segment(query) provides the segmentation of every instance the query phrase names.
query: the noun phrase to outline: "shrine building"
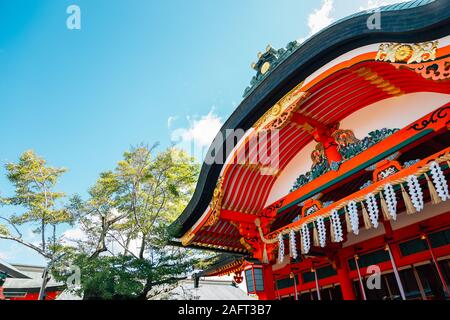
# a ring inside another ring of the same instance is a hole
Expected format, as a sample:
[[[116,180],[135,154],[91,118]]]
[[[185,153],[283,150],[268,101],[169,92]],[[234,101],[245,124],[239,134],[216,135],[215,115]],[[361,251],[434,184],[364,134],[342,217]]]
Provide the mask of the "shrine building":
[[[418,0],[380,7],[381,29],[369,28],[368,20],[374,12],[361,12],[338,21],[302,43],[294,41],[279,50],[268,46],[252,66],[256,73],[244,94],[243,100],[224,125],[210,149],[192,199],[175,223],[176,243],[183,246],[224,253],[219,263],[201,273],[201,277],[234,275],[236,282],[245,282],[248,294],[264,300],[285,299],[300,300],[373,300],[450,299],[450,200],[448,184],[450,172],[450,0]]]

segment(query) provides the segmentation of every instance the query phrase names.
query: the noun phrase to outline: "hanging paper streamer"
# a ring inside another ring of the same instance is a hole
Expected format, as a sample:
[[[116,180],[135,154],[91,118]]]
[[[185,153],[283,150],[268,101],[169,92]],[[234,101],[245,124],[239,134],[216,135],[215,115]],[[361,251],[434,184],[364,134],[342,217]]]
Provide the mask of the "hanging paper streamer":
[[[331,215],[331,219],[330,223],[332,224],[334,242],[341,242],[344,240],[343,235],[342,227],[340,218],[339,217],[338,212],[337,210],[333,210]]]
[[[319,217],[316,221],[316,224],[318,232],[319,241],[320,247],[324,248],[326,245],[326,229],[323,217]]]
[[[284,242],[283,236],[281,233],[278,235],[279,249],[278,262],[281,263],[283,262],[285,253]]]
[[[297,247],[295,235],[295,231],[293,230],[291,230],[289,236],[290,251],[290,255],[293,259],[297,259],[298,256]]]
[[[310,250],[311,244],[310,233],[307,224],[304,224],[301,228],[302,240],[303,252],[304,254],[308,254]]]
[[[351,227],[352,230],[355,235],[358,235],[359,233],[359,219],[356,202],[355,201],[351,201],[348,205],[348,214]]]
[[[370,218],[367,211],[366,207],[364,203],[364,201],[360,202],[362,209],[362,214],[364,225],[366,230],[369,230],[372,226],[370,220]]]
[[[349,213],[347,207],[347,206],[344,207],[345,215],[346,229],[347,233],[351,232],[352,229],[350,219]]]
[[[383,195],[383,193],[381,190],[379,194],[380,198],[381,208],[383,215],[385,221],[389,221],[391,218],[389,214],[389,210],[387,206],[386,201]]]
[[[404,184],[400,184],[402,197],[406,208],[406,212],[408,215],[416,213],[417,211],[413,204],[411,199],[409,195],[403,185]]]
[[[441,168],[440,167],[436,162],[432,162],[430,165],[430,169],[434,185],[436,189],[436,191],[441,200],[444,201],[450,199],[449,191],[447,183],[444,175]]]
[[[320,246],[319,240],[318,229],[316,224],[315,223],[311,224],[313,225],[313,246],[318,247]]]
[[[330,216],[330,239],[332,243],[336,243],[337,242],[335,238],[335,234],[333,222]]]
[[[437,192],[428,174],[426,173],[424,173],[426,179],[431,199],[433,204],[438,204],[442,201]]]
[[[365,200],[366,198],[367,208],[368,212],[371,223],[374,228],[378,228],[379,222],[378,223],[379,217],[379,209],[376,200],[375,196],[371,193],[367,195],[366,194]]]
[[[424,204],[423,193],[418,180],[417,176],[413,175],[410,175],[407,179],[408,191],[410,195],[413,205],[419,213],[424,208]]]
[[[339,201],[334,205],[334,209],[324,207],[314,216],[305,217],[287,229],[279,230],[290,237],[289,245],[292,249],[290,255],[294,257],[299,255],[296,245],[295,233],[299,231],[301,254],[309,254],[313,240],[315,246],[325,247],[327,239],[325,219],[330,218],[330,237],[332,243],[342,242],[344,229],[343,223],[339,214],[339,210],[345,211],[344,218],[347,232],[351,232],[358,236],[360,221],[358,203],[361,205],[363,222],[366,228],[372,226],[376,228],[380,225],[379,220],[382,213],[383,221],[396,220],[398,213],[398,205],[396,192],[400,191],[408,214],[423,211],[425,198],[420,182],[421,177],[425,177],[432,203],[436,204],[450,199],[449,187],[441,165],[450,164],[450,154],[446,153],[433,161],[425,160],[418,165],[415,173],[396,178],[395,180],[378,182],[376,187],[370,187],[372,192],[363,196],[359,193],[354,195],[353,200],[348,197]],[[266,244],[275,244],[279,242],[280,261],[284,259],[284,244],[279,233],[273,232],[267,238],[260,227],[256,223],[262,241]],[[377,196],[381,197],[379,202]]]
[[[268,264],[269,262],[268,255],[267,251],[266,244],[264,244],[263,256],[263,260],[261,261],[265,264]]]
[[[396,220],[397,216],[397,201],[394,189],[392,185],[387,183],[384,187],[385,199],[389,214],[392,219]]]

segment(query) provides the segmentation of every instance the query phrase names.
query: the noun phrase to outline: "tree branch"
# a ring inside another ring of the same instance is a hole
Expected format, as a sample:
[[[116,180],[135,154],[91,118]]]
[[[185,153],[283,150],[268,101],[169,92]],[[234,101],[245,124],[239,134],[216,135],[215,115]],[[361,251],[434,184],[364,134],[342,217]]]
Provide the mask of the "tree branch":
[[[48,259],[50,259],[53,257],[49,254],[48,254],[40,248],[20,238],[10,236],[0,235],[0,239],[8,240],[17,242],[31,249],[32,249],[40,254],[44,257]]]

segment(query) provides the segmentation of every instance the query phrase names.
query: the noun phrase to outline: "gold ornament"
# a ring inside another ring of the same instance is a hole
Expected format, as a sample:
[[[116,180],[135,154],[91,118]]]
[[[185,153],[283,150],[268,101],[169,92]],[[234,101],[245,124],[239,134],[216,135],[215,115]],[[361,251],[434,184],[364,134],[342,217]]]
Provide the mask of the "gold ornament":
[[[254,251],[254,248],[247,242],[245,238],[241,237],[243,238],[240,238],[240,242],[241,244],[247,251],[252,252]]]
[[[222,202],[224,194],[223,189],[223,184],[224,178],[220,177],[217,183],[213,193],[213,197],[210,204],[211,213],[208,219],[204,225],[203,228],[209,227],[215,225],[220,217],[220,213],[222,208]]]
[[[183,246],[188,246],[192,241],[194,239],[195,235],[192,231],[193,230],[189,230],[181,239],[181,242]]]
[[[325,158],[325,151],[324,147],[322,143],[318,143],[315,148],[313,152],[311,153],[311,157],[313,164],[313,166],[317,165],[323,162]]]
[[[302,82],[293,89],[281,99],[260,118],[252,127],[257,130],[264,129],[270,130],[279,129],[283,128],[288,122],[291,118],[294,112],[298,110],[303,100],[307,97],[307,93],[300,90],[304,83]]]
[[[419,63],[434,60],[436,59],[436,54],[439,42],[437,40],[428,42],[412,44],[390,43],[381,44],[380,46],[375,61],[381,61],[395,63],[408,63],[406,64]]]
[[[401,62],[405,62],[409,60],[412,56],[413,52],[413,48],[409,45],[402,45],[396,50],[395,57],[396,61]]]
[[[333,139],[335,140],[339,147],[340,148],[347,147],[345,146],[359,142],[359,141],[355,136],[352,130],[349,130],[339,129],[335,131],[332,134]]]
[[[268,62],[265,62],[261,67],[260,71],[263,75],[267,73],[269,70],[271,66],[272,65]]]
[[[403,91],[399,88],[397,87],[389,81],[385,79],[377,73],[371,70],[370,68],[363,67],[359,69],[354,72],[367,81],[381,90],[391,95],[395,96],[399,96],[403,94]]]

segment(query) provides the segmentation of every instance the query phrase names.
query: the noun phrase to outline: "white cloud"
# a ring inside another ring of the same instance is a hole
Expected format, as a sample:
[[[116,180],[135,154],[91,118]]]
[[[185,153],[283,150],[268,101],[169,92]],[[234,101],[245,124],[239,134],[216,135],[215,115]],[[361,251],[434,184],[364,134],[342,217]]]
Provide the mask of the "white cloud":
[[[313,35],[326,27],[335,21],[335,19],[332,15],[334,8],[334,0],[323,0],[320,8],[314,10],[308,17],[308,23],[309,31],[308,36],[297,39],[297,42],[302,43]]]
[[[13,241],[4,241],[0,243],[0,259],[1,259],[10,263],[15,263],[33,265],[45,265],[47,260],[33,250],[29,248],[17,243]]]
[[[188,129],[184,129],[182,136],[183,141],[193,141],[197,142],[201,146],[209,146],[219,131],[222,125],[222,121],[220,117],[215,114],[212,109],[206,116],[202,116],[199,120],[190,120],[190,126]]]
[[[335,6],[334,0],[322,0],[321,7],[314,10],[308,17],[308,23],[309,31],[308,36],[297,39],[298,43],[302,43],[313,35],[325,28],[337,20],[333,15]],[[410,0],[367,0],[367,2],[364,6],[360,6],[358,10],[354,11],[362,11],[369,10],[380,7],[397,3],[406,2]]]
[[[206,152],[216,136],[223,124],[222,119],[214,111],[214,106],[207,115],[199,116],[185,117],[188,122],[188,127],[172,130],[171,135],[171,140],[177,147],[182,149],[192,156],[197,158],[200,162],[204,159]],[[168,119],[168,124],[173,125],[173,117]],[[171,129],[170,125],[168,129]]]
[[[308,26],[310,30],[310,35],[314,34],[318,32],[332,23],[334,19],[331,15],[334,9],[334,4],[333,0],[323,0],[322,5],[319,9],[317,9],[309,15],[308,20]]]
[[[368,10],[380,7],[397,3],[406,2],[410,0],[368,0],[367,4],[365,6],[361,7],[360,6],[360,10]]]
[[[177,118],[176,116],[170,116],[167,121],[167,125],[169,129],[171,129],[174,122]]]
[[[205,153],[213,141],[223,124],[222,119],[214,111],[214,106],[211,111],[207,115],[199,116],[187,117],[188,126],[184,128],[180,128],[176,129],[171,132],[171,139],[179,148],[183,149],[191,155],[201,160],[203,160]]]
[[[79,241],[87,241],[88,237],[86,233],[78,226],[77,227],[67,230],[63,233],[62,238],[62,242],[66,245],[74,245]]]
[[[63,234],[61,240],[64,245],[76,247],[79,242],[85,242],[89,241],[89,238],[85,231],[79,226],[74,227],[74,228],[66,230]],[[106,245],[109,251],[103,254],[109,256],[112,254],[121,254],[125,253],[123,246],[118,242],[124,240],[118,235],[116,231],[114,234],[109,233],[106,239]],[[129,251],[136,255],[140,254],[139,253],[140,245],[140,239],[134,239],[130,241],[129,247]]]

